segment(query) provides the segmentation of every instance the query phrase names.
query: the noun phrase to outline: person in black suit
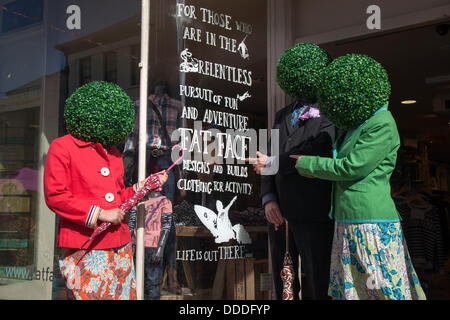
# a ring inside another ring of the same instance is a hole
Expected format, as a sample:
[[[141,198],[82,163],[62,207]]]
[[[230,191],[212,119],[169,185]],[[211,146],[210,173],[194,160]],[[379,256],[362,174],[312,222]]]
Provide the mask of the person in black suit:
[[[305,298],[318,299],[328,299],[328,287],[331,249],[333,234],[333,222],[328,216],[330,211],[332,186],[328,181],[300,176],[295,169],[295,159],[288,157],[293,154],[315,155],[325,157],[332,157],[332,147],[338,131],[317,109],[316,94],[319,83],[320,71],[332,60],[324,50],[312,44],[303,43],[288,49],[280,59],[277,72],[277,82],[286,93],[298,99],[278,112],[272,129],[279,129],[279,154],[271,157],[258,152],[258,159],[251,159],[256,172],[262,174],[261,181],[262,202],[269,225],[269,239],[276,298],[282,299],[283,284],[280,277],[285,251],[286,232],[284,220],[288,220],[289,242],[289,249],[294,265],[294,270],[298,274],[298,255],[301,257],[302,271],[305,275],[309,295],[304,294]],[[264,175],[264,169],[274,166],[275,161],[278,161],[278,173],[271,175]],[[298,299],[298,294],[300,290],[299,275],[296,275],[294,285],[294,299]],[[315,59],[317,63],[311,63],[311,55]],[[288,70],[284,68],[288,64]]]

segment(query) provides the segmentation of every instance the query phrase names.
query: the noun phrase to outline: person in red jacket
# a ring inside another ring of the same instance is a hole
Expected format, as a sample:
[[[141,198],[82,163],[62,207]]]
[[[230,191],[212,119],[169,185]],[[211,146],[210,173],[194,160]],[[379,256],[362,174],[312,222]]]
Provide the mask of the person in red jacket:
[[[44,187],[45,199],[48,207],[60,217],[58,228],[57,245],[61,250],[59,263],[61,273],[65,280],[69,299],[98,299],[131,300],[136,299],[136,287],[130,240],[130,232],[125,219],[125,213],[118,208],[122,203],[133,195],[136,190],[144,184],[146,180],[136,184],[132,187],[126,189],[123,182],[123,164],[121,154],[115,145],[122,143],[133,130],[134,118],[134,109],[130,98],[118,85],[105,82],[91,82],[79,88],[67,99],[64,114],[68,134],[53,141],[47,153],[44,175]],[[153,175],[150,192],[160,191],[167,178],[167,172],[163,171]],[[86,250],[80,249],[89,238],[96,227],[103,222],[110,222],[112,226],[89,242]]]

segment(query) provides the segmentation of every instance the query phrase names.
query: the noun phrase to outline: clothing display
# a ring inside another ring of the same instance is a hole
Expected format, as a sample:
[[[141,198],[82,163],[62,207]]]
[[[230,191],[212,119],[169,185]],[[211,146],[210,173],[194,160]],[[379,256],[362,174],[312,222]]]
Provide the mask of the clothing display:
[[[203,224],[199,219],[195,213],[194,206],[193,204],[185,200],[184,200],[179,204],[175,206],[174,207],[173,218],[176,226],[202,226]]]
[[[407,198],[399,196],[395,198],[398,211],[400,212],[402,219],[402,224],[410,255],[416,267],[431,270],[438,273],[443,268],[446,258],[444,242],[444,229],[449,227],[441,222],[441,217],[443,214],[438,207],[434,206],[427,202],[418,204],[413,202],[409,202]]]
[[[144,202],[145,210],[144,237],[144,247],[157,247],[163,230],[170,230],[170,228],[172,217],[172,204],[167,198],[160,193],[155,193],[149,199]],[[136,208],[133,208],[130,212],[130,217],[128,223],[131,232],[135,237],[136,227],[135,223],[136,221]],[[164,219],[164,215],[170,215],[170,219]]]
[[[149,199],[144,202],[145,210],[144,239],[145,254],[144,271],[144,294],[146,299],[151,300],[156,300],[160,299],[160,282],[163,272],[163,258],[168,236],[171,230],[172,222],[172,205],[170,201],[160,193],[153,193]],[[135,248],[136,238],[136,207],[130,210],[129,225],[132,235],[133,248]]]
[[[336,222],[334,235],[331,261],[329,295],[339,300],[424,300],[425,296],[409,257],[405,239],[402,232],[400,223],[365,223],[353,224]]]
[[[160,286],[161,280],[164,272],[163,263],[163,259],[156,262],[151,262],[156,254],[157,248],[153,247],[144,247],[144,258],[145,262],[144,267],[144,300],[159,300],[161,296],[161,290]]]
[[[136,289],[135,272],[133,262],[131,245],[128,244],[115,249],[89,250],[91,251],[66,248],[62,248],[59,264],[61,274],[65,280],[69,299],[78,300],[136,300]]]
[[[229,213],[229,218],[232,225],[239,224],[248,226],[253,225],[257,226],[258,225],[265,225],[267,222],[264,212],[263,208],[258,208],[248,207],[247,209],[242,211],[230,210]]]
[[[176,131],[181,125],[182,106],[180,101],[171,98],[168,94],[166,85],[156,85],[154,94],[149,95],[149,103],[147,111],[147,124],[146,157],[147,161],[146,168],[146,175],[168,169],[172,165],[171,152],[172,145],[171,138],[172,132]],[[134,130],[127,140],[124,147],[124,154],[130,153],[135,155],[127,165],[127,174],[126,181],[132,181],[137,179],[137,159],[139,131],[139,101],[135,102],[136,113]],[[176,229],[172,218],[171,220],[170,230],[167,236],[167,242],[164,248],[164,263],[162,268],[166,267],[170,270],[176,270]],[[176,191],[176,180],[179,173],[178,169],[175,169],[168,172],[168,178],[163,187],[162,194],[173,204],[175,200]],[[152,294],[147,294],[151,300],[156,297],[155,293],[160,291],[152,288]],[[182,292],[177,282],[175,284],[178,288],[170,290],[178,294]],[[149,283],[156,281],[155,272],[152,271],[147,274],[153,274],[152,279]],[[146,258],[152,254],[153,250],[147,249]],[[159,114],[153,109],[157,108]]]
[[[165,124],[169,137],[171,137],[172,132],[176,130],[180,127],[181,116],[182,112],[182,106],[180,101],[173,99],[166,94],[159,96],[153,94],[149,96],[149,101],[155,105],[162,115],[162,119]],[[159,120],[158,117],[150,106],[148,106],[147,117],[147,147],[152,148],[156,148],[166,150],[170,150],[170,147],[166,141],[165,135]],[[136,114],[134,131],[129,137],[125,145],[124,151],[135,149],[138,143],[139,131],[139,101],[135,101]]]

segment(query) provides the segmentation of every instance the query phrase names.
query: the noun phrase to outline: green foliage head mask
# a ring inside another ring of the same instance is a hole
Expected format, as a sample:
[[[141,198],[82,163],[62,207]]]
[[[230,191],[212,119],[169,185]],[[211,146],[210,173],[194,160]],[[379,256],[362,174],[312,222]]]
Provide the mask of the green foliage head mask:
[[[347,54],[336,59],[326,68],[321,89],[318,98],[320,111],[337,127],[348,131],[356,128],[367,120],[379,109],[387,104],[390,94],[391,88],[386,70],[375,60],[365,55],[359,54]]]
[[[105,147],[109,147],[123,142],[133,130],[134,124],[135,111],[130,97],[117,84],[100,81],[94,81],[86,84],[77,89],[66,101],[64,113],[67,131],[80,140],[97,143],[101,143]]]
[[[326,66],[331,62],[331,58],[325,50],[311,43],[300,43],[286,50],[279,60],[277,70],[277,81],[281,89],[290,96],[298,100],[312,102],[317,101],[318,90],[321,84],[322,74]]]

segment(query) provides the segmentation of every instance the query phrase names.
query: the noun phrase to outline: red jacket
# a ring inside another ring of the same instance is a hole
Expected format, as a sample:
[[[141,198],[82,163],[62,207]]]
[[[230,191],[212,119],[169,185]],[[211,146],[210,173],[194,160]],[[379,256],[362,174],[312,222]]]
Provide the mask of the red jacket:
[[[44,173],[44,190],[47,206],[53,211],[60,216],[57,241],[58,247],[80,248],[83,243],[88,240],[94,229],[102,221],[97,221],[98,216],[102,210],[117,208],[134,193],[135,187],[125,188],[123,181],[123,163],[119,150],[113,147],[106,154],[101,144],[81,141],[69,134],[54,140],[48,151]],[[112,225],[105,231],[88,244],[88,249],[102,249],[115,248],[127,244],[130,240],[130,232],[125,220],[119,225]]]

